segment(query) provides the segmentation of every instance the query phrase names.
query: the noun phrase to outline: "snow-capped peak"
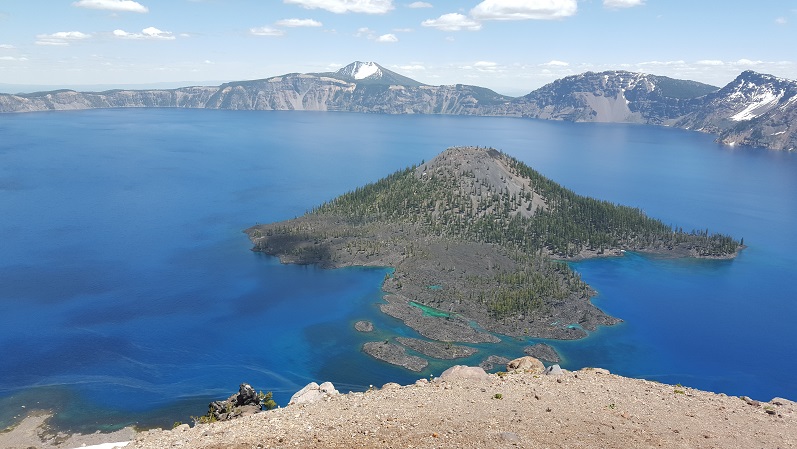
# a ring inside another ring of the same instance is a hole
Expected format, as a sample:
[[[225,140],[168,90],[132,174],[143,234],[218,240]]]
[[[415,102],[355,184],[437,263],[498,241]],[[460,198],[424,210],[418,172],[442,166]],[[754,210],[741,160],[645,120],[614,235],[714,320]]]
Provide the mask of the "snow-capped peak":
[[[357,61],[343,68],[338,71],[338,74],[348,77],[355,80],[370,79],[378,79],[382,77],[382,72],[378,64],[371,62],[363,62]]]
[[[381,75],[380,69],[375,63],[371,62],[366,62],[358,65],[356,69],[353,74],[353,79],[362,79],[370,77],[376,74]]]

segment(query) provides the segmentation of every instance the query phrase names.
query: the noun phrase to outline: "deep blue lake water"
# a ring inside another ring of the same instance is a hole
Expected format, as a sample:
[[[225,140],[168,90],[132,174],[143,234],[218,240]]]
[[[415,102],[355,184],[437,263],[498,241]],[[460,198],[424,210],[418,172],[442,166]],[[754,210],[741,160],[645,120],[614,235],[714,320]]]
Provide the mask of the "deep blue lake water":
[[[250,112],[153,109],[24,114],[0,116],[0,428],[34,408],[54,408],[56,425],[86,431],[135,423],[161,426],[204,413],[208,402],[234,393],[242,381],[274,394],[280,404],[308,382],[331,380],[340,391],[361,390],[390,381],[405,383],[440,372],[453,363],[477,364],[491,353],[518,357],[529,342],[507,339],[462,362],[434,362],[420,375],[372,359],[360,352],[361,343],[416,333],[377,311],[385,269],[320,270],[314,267],[282,265],[275,259],[251,251],[243,229],[254,224],[293,218],[317,204],[457,145],[491,146],[513,155],[575,192],[645,209],[648,214],[686,229],[707,229],[743,238],[749,247],[734,261],[670,260],[634,255],[572,264],[599,293],[593,302],[624,322],[573,342],[549,342],[563,355],[565,369],[600,366],[620,374],[766,400],[776,396],[797,399],[797,295],[792,281],[797,277],[797,154],[718,146],[709,135],[647,126],[560,123],[525,119],[292,112]],[[353,322],[370,318],[378,328],[374,335],[356,333]]]

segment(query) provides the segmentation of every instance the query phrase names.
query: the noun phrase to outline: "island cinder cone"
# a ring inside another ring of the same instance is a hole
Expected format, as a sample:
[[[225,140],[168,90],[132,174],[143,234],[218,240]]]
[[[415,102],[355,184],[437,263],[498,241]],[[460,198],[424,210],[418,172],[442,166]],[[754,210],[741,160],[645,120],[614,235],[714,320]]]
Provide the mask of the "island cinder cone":
[[[396,271],[384,281],[385,301],[381,311],[400,319],[429,339],[448,342],[490,342],[498,339],[471,324],[476,322],[485,330],[507,335],[563,339],[581,338],[599,325],[610,325],[619,321],[597,309],[589,300],[594,293],[571,268],[555,260],[617,255],[628,249],[672,256],[733,258],[742,245],[728,236],[681,232],[648,217],[639,210],[580,196],[548,179],[521,162],[493,148],[457,147],[448,149],[429,162],[403,170],[336,198],[293,220],[253,227],[247,230],[256,250],[280,257],[284,263],[314,264],[329,268],[360,265],[393,267]],[[425,313],[420,306],[436,309],[434,314]]]

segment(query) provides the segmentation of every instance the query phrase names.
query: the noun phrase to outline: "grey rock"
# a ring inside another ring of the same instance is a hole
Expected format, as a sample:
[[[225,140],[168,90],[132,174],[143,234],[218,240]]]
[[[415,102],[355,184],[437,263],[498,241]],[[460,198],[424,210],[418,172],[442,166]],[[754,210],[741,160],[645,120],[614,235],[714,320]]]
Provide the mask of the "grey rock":
[[[546,368],[544,372],[545,375],[560,375],[564,374],[564,372],[558,364],[554,364]]]
[[[461,365],[456,365],[447,369],[439,376],[439,380],[444,381],[460,380],[483,381],[490,379],[489,375],[480,367],[472,367]]]
[[[325,382],[320,385],[315,382],[311,382],[293,395],[289,401],[289,405],[294,404],[303,404],[317,402],[326,398],[338,395],[339,393],[331,382]]]
[[[529,356],[524,356],[510,361],[507,365],[507,371],[515,371],[515,370],[533,373],[536,374],[541,374],[545,369],[544,364],[539,360],[533,357]]]
[[[239,392],[222,401],[215,401],[210,403],[208,409],[208,414],[212,416],[215,420],[222,421],[259,412],[261,409],[261,403],[259,395],[249,384],[244,383],[239,386]]]

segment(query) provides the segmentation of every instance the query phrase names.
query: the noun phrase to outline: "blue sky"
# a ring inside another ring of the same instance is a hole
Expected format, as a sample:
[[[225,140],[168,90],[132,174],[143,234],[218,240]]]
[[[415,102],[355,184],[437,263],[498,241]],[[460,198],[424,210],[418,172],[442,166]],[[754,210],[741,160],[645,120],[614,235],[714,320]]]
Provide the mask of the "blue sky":
[[[797,80],[797,0],[524,0],[427,0],[59,0],[0,0],[0,83],[55,86],[105,85],[126,86],[160,83],[197,84],[263,78],[291,72],[332,71],[355,60],[372,61],[427,84],[477,84],[509,95],[521,95],[558,78],[587,71],[622,69],[696,80],[722,86],[746,68]]]

